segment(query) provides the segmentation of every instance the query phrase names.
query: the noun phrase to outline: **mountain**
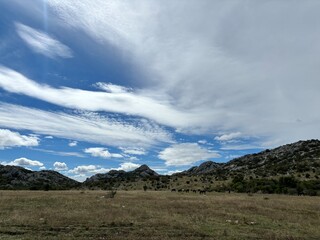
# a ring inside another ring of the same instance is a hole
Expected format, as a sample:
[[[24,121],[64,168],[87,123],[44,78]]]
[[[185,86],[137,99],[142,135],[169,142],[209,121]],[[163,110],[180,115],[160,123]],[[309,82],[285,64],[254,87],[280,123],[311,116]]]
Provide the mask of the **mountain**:
[[[0,165],[0,189],[15,189],[38,190],[51,190],[49,189],[59,190],[75,188],[80,186],[80,183],[65,176],[57,172],[48,170],[38,171],[34,171],[28,170],[24,168],[16,166],[6,166]]]
[[[151,169],[146,165],[142,165],[136,169],[132,171],[126,172],[122,170],[112,170],[104,174],[97,174],[85,180],[84,185],[88,187],[92,187],[111,188],[119,185],[124,182],[129,183],[127,184],[131,183],[148,179],[156,178],[160,175]]]
[[[208,174],[215,171],[217,169],[219,169],[225,165],[222,163],[216,163],[211,161],[207,161],[198,166],[195,166],[181,173],[174,174],[177,175],[184,175],[193,176],[197,175]]]
[[[141,165],[140,167],[136,169],[131,172],[127,173],[130,175],[137,177],[146,178],[151,177],[155,177],[160,175],[151,169],[146,165]]]
[[[103,174],[97,174],[89,178],[81,184],[73,180],[54,171],[42,171],[36,172],[15,166],[4,166],[0,165],[0,189],[41,189],[45,190],[54,189],[70,189],[79,187],[93,189],[152,190],[164,190],[185,191],[190,192],[190,190],[251,192],[280,193],[320,195],[320,140],[308,140],[285,145],[271,150],[265,150],[259,153],[246,155],[232,160],[226,163],[217,163],[210,161],[205,162],[198,166],[193,167],[185,171],[170,176],[160,175],[151,169],[147,165],[143,165],[132,171],[126,172],[122,170],[112,170]]]
[[[320,140],[309,140],[307,141],[300,141],[295,143],[289,144],[270,150],[269,149],[255,154],[250,154],[237,158],[226,163],[215,163],[210,161],[202,163],[199,167],[193,167],[186,171],[176,174],[179,176],[211,175],[221,180],[241,174],[247,177],[261,178],[270,177],[274,177],[284,175],[293,175],[300,178],[316,178],[320,176],[319,168],[320,166]]]
[[[151,169],[146,165],[142,165],[136,169],[132,171],[126,172],[122,170],[112,170],[104,174],[98,174],[94,175],[86,180],[85,183],[88,183],[96,181],[101,181],[111,179],[129,179],[146,178],[150,177],[159,176],[160,175]]]

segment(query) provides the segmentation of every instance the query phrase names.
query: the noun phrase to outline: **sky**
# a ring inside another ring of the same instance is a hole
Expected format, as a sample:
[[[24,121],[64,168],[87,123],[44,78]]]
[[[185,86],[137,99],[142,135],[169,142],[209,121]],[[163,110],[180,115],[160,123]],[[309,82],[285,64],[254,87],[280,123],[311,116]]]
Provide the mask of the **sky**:
[[[97,173],[105,173],[112,169],[130,171],[145,163],[160,174],[170,174],[188,169],[205,161],[226,162],[237,157],[301,140],[318,139],[320,135],[320,14],[320,1],[316,0],[230,0],[226,1],[214,0],[122,0],[83,0],[75,2],[71,0],[0,0],[0,164],[21,166],[33,170],[55,170],[80,182]]]

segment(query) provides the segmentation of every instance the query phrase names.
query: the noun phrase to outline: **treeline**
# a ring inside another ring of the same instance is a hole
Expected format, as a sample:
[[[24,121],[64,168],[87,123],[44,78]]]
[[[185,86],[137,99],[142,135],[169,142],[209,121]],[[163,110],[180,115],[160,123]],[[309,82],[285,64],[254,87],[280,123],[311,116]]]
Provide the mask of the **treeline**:
[[[304,195],[315,196],[320,195],[320,180],[299,180],[292,176],[283,176],[278,179],[244,179],[242,175],[234,177],[230,185],[225,187],[229,190],[237,192],[249,192],[254,193],[259,192],[273,194],[271,193],[283,194],[300,195]]]

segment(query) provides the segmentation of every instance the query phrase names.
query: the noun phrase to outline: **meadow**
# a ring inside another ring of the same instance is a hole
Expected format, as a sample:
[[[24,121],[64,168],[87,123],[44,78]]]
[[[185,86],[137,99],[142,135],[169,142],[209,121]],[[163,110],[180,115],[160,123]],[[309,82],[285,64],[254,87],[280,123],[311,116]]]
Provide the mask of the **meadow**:
[[[320,239],[320,197],[279,195],[222,193],[209,193],[202,195],[195,193],[183,193],[164,191],[118,191],[112,199],[108,191],[0,191],[0,239],[149,239],[252,239]]]

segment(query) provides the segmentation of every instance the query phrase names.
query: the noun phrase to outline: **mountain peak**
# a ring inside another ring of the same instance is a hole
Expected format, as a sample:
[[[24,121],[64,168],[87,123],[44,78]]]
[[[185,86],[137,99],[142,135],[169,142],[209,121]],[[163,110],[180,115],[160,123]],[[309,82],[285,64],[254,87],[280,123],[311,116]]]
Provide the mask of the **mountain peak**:
[[[150,166],[148,166],[144,164],[145,165],[142,165],[136,169],[132,171],[133,174],[137,174],[141,177],[147,177],[154,176],[158,176],[158,173],[157,173],[150,168],[148,167]]]
[[[144,164],[134,170],[135,171],[146,171],[151,170],[148,165]]]

